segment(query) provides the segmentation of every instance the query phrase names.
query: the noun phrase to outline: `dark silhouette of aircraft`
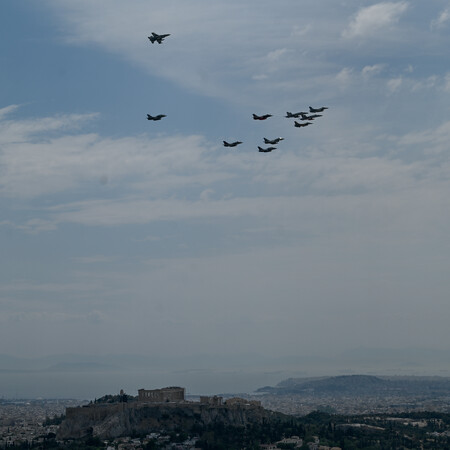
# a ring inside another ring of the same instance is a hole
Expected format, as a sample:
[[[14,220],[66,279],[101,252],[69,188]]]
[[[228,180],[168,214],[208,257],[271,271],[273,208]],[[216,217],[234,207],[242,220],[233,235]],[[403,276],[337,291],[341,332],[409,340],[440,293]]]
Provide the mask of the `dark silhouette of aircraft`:
[[[152,44],[156,42],[158,42],[158,44],[161,44],[166,37],[170,36],[170,34],[165,34],[159,35],[156,33],[152,32],[152,36],[149,36],[148,39],[150,40]]]
[[[276,149],[276,147],[271,147],[265,148],[265,149],[260,147],[259,145],[258,148],[259,152],[265,152],[263,153],[271,152],[271,151]]]
[[[286,118],[300,118],[298,117],[308,114],[305,112],[300,112],[296,113],[286,112]]]
[[[266,144],[275,145],[279,143],[281,141],[285,139],[281,137],[279,137],[272,140],[268,140],[270,139],[264,138],[265,145]]]
[[[309,120],[314,120],[316,118],[324,116],[320,114],[313,114],[307,117],[309,117],[308,121]]]
[[[310,106],[309,105],[309,109],[310,113],[318,113],[322,112],[326,109],[330,109],[327,107],[314,108]]]
[[[160,120],[165,117],[167,116],[163,114],[161,114],[154,116],[153,116],[149,114],[147,114],[147,120],[159,121]]]
[[[260,116],[259,116],[255,114],[253,114],[253,119],[256,120],[265,120],[270,117],[272,117],[272,115],[271,114],[267,114]]]
[[[240,141],[235,141],[231,143],[226,142],[228,141],[223,141],[223,145],[226,147],[235,147],[243,142]]]
[[[304,127],[308,126],[312,124],[312,122],[298,123],[300,122],[294,121],[295,128],[296,127]]]
[[[301,118],[302,116],[301,120],[307,120],[308,114],[309,113],[304,112],[300,112]]]

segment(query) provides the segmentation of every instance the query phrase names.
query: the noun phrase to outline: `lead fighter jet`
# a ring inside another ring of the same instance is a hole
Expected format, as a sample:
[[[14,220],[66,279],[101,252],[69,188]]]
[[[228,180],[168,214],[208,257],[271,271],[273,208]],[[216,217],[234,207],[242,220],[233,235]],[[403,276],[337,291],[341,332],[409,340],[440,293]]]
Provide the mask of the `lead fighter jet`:
[[[268,140],[270,139],[264,138],[265,145],[266,144],[275,145],[279,143],[281,141],[285,139],[281,137],[279,137],[272,140]]]
[[[310,106],[309,105],[309,109],[310,113],[318,113],[322,112],[326,109],[330,109],[327,107],[314,108]]]
[[[158,42],[158,44],[161,44],[166,37],[170,36],[170,34],[165,34],[159,35],[156,33],[152,32],[152,36],[148,36],[148,38],[151,42],[153,44],[154,42]]]
[[[260,147],[259,145],[258,148],[259,152],[265,152],[263,153],[271,152],[271,151],[276,149],[276,147],[271,147],[265,148],[265,149]]]
[[[253,119],[256,120],[265,120],[270,117],[272,117],[272,115],[271,114],[267,114],[260,116],[259,116],[255,114],[253,114]]]
[[[231,143],[226,142],[228,141],[223,141],[223,145],[226,147],[235,147],[243,142],[240,141],[236,141]]]
[[[147,120],[158,121],[165,117],[167,116],[163,114],[161,114],[154,116],[153,116],[149,114],[147,114]]]

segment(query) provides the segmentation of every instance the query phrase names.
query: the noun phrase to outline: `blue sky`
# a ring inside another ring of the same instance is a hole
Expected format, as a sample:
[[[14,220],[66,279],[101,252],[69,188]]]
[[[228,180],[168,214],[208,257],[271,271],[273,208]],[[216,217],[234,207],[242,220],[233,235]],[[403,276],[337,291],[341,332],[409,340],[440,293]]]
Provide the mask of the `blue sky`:
[[[0,353],[33,356],[56,353],[237,354],[249,352],[286,355],[336,352],[359,346],[449,348],[449,207],[450,69],[448,61],[450,10],[449,1],[252,1],[172,1],[4,0],[0,6],[0,235]],[[323,116],[307,129],[296,129],[284,113],[303,110],[309,106],[330,106]],[[263,137],[285,137],[272,154],[257,153]],[[162,45],[151,45],[147,38],[152,31],[172,34]],[[222,148],[222,139],[244,141],[237,149]],[[161,122],[147,122],[146,113],[168,115]],[[251,113],[275,115],[265,122],[252,121]]]

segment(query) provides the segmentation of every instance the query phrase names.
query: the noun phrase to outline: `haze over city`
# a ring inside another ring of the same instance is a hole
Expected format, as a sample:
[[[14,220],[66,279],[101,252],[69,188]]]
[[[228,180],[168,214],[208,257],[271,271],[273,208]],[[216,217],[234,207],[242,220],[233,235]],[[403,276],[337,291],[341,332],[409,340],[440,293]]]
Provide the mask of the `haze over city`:
[[[448,63],[450,2],[301,0],[219,1],[69,0],[3,0],[0,5],[0,386],[0,395],[95,396],[93,386],[132,389],[168,384],[185,385],[190,392],[220,392],[246,390],[293,375],[369,373],[449,375],[450,209],[450,68]],[[307,111],[309,106],[329,108],[310,127],[296,128],[285,112]],[[257,152],[265,137],[271,138],[285,137],[270,154]],[[149,42],[150,33],[171,33],[162,44]],[[77,389],[67,387],[76,373],[83,372]],[[253,113],[274,115],[263,122],[252,120]],[[147,121],[146,114],[166,114],[162,121]],[[222,140],[244,142],[235,148],[224,148]]]

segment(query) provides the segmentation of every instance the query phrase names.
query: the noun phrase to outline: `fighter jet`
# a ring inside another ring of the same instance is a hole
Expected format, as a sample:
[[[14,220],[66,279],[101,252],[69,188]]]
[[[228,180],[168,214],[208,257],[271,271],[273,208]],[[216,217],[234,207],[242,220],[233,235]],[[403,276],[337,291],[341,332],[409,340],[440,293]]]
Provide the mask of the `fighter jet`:
[[[305,112],[300,112],[296,113],[286,112],[286,118],[300,118],[298,117],[308,114]]]
[[[149,36],[148,39],[150,40],[152,44],[156,42],[158,42],[158,44],[161,44],[166,37],[170,36],[170,34],[165,34],[159,35],[156,33],[152,32],[152,36]]]
[[[309,105],[309,109],[310,113],[318,113],[322,112],[326,109],[330,109],[327,107],[314,108],[310,106]]]
[[[264,138],[265,145],[266,144],[275,145],[279,143],[281,141],[285,139],[281,137],[279,137],[272,140],[268,140],[270,139]]]
[[[243,142],[240,141],[235,141],[231,143],[226,142],[228,141],[223,141],[223,145],[226,147],[235,147]]]
[[[255,114],[253,114],[253,119],[256,120],[265,120],[270,117],[272,117],[272,115],[271,114],[267,114],[260,116],[259,116]]]
[[[312,124],[312,122],[298,123],[300,122],[294,121],[295,128],[296,127],[304,127],[308,126]]]
[[[309,120],[314,120],[316,118],[324,116],[320,114],[313,114],[307,117],[309,117],[308,121]]]
[[[161,114],[154,116],[153,116],[149,114],[147,114],[147,120],[158,121],[165,117],[167,116],[163,114]]]
[[[276,147],[271,147],[265,148],[265,149],[260,147],[259,145],[258,148],[259,152],[265,152],[263,153],[271,152],[271,151],[276,149]]]

